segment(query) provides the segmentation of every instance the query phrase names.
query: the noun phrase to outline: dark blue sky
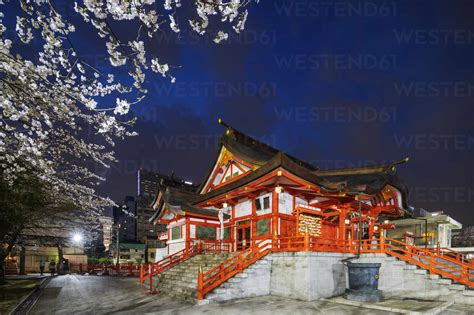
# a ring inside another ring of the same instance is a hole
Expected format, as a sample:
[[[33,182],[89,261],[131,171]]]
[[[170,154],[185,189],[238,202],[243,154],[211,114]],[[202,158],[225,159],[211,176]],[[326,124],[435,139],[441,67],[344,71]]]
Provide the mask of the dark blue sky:
[[[137,126],[140,135],[119,145],[118,156],[121,161],[111,172],[103,190],[117,200],[127,193],[132,193],[135,184],[132,178],[135,168],[142,167],[166,173],[173,171],[179,176],[198,182],[202,179],[215,152],[217,138],[224,130],[215,122],[219,116],[233,126],[285,151],[326,168],[359,166],[410,157],[410,162],[399,167],[400,175],[409,186],[411,204],[431,210],[444,210],[466,224],[474,224],[471,213],[474,202],[473,170],[472,161],[474,149],[473,119],[474,73],[474,23],[472,19],[474,3],[467,1],[295,1],[263,1],[251,9],[245,35],[231,37],[227,43],[216,45],[211,42],[211,37],[200,38],[185,31],[180,39],[169,35],[156,45],[157,53],[163,52],[171,63],[183,67],[176,70],[177,82],[173,85],[159,77],[148,77],[150,94],[136,110],[141,119]]]
[[[411,204],[433,211],[442,209],[464,224],[474,224],[473,208],[474,196],[472,159],[474,155],[473,109],[474,85],[474,1],[302,1],[262,0],[259,5],[251,5],[245,33],[239,36],[231,35],[227,43],[215,45],[211,36],[199,37],[189,32],[189,28],[183,22],[181,38],[166,34],[153,42],[150,49],[165,61],[181,67],[173,70],[178,82],[174,84],[156,74],[147,76],[148,97],[133,109],[139,118],[136,128],[140,135],[117,145],[117,157],[120,162],[107,172],[108,180],[99,190],[117,201],[136,192],[135,171],[140,167],[164,173],[174,172],[178,176],[198,182],[202,179],[215,152],[217,139],[224,129],[215,122],[219,116],[236,128],[300,158],[318,164],[323,168],[354,167],[410,157],[410,162],[398,168],[401,177],[409,187]],[[87,28],[77,31],[76,40],[81,41],[80,50],[99,67],[109,68],[103,60],[103,44]],[[125,34],[128,30],[118,28],[117,32]]]

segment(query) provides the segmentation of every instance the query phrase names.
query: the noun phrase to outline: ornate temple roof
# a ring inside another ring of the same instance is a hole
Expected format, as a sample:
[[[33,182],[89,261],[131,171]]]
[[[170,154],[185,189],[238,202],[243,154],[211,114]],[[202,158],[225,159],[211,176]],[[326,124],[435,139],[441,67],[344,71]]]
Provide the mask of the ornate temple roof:
[[[408,158],[388,163],[382,165],[330,170],[321,170],[316,166],[296,158],[257,140],[231,127],[220,120],[219,123],[227,129],[219,141],[219,146],[207,175],[201,186],[193,191],[189,190],[183,191],[181,187],[173,187],[162,192],[165,202],[174,205],[181,205],[185,207],[193,207],[198,204],[246,185],[278,168],[282,168],[306,181],[319,186],[324,191],[338,193],[358,194],[362,193],[371,195],[380,193],[383,188],[389,185],[398,189],[402,195],[402,205],[407,210],[407,188],[399,179],[396,173],[396,165],[407,162]],[[240,159],[254,166],[252,170],[235,179],[223,185],[220,185],[205,193],[203,188],[208,184],[220,155],[223,147]],[[155,204],[156,213],[150,221],[156,220],[162,208]]]

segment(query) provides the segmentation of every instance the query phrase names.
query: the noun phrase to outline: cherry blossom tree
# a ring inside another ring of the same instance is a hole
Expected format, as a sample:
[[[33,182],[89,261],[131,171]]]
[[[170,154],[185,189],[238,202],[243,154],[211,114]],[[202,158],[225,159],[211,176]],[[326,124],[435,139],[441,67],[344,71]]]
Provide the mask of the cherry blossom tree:
[[[150,54],[147,49],[158,32],[171,32],[179,36],[181,31],[186,28],[201,35],[212,36],[214,42],[219,43],[228,38],[228,32],[240,33],[244,30],[249,6],[259,0],[198,0],[190,1],[172,0],[85,0],[74,3],[74,9],[81,22],[76,24],[65,18],[57,8],[53,0],[0,0],[0,164],[1,180],[9,187],[18,187],[25,178],[33,178],[36,184],[47,189],[50,196],[61,196],[61,203],[73,204],[77,209],[87,210],[87,215],[96,215],[102,206],[113,204],[108,198],[97,195],[94,188],[105,179],[98,175],[96,166],[109,167],[115,160],[113,149],[116,141],[135,134],[132,127],[135,120],[128,115],[130,108],[137,105],[146,95],[145,76],[155,73],[159,75],[154,80],[164,77],[172,83],[176,80],[173,69],[162,57]],[[92,26],[107,51],[111,69],[124,69],[131,78],[126,82],[119,82],[113,72],[103,73],[87,62],[77,50],[73,38],[74,33]],[[114,30],[121,22],[136,27],[132,38],[120,38]],[[217,25],[210,30],[211,21]],[[185,12],[195,12],[190,15]]]

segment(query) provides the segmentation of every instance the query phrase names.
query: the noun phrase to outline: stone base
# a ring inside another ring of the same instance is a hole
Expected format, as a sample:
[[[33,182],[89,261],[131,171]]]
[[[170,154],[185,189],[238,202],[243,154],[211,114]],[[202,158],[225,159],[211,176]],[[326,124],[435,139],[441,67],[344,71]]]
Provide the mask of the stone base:
[[[344,298],[345,298],[349,300],[363,302],[380,302],[384,300],[383,294],[381,290],[356,290],[346,289],[345,293],[343,294]]]

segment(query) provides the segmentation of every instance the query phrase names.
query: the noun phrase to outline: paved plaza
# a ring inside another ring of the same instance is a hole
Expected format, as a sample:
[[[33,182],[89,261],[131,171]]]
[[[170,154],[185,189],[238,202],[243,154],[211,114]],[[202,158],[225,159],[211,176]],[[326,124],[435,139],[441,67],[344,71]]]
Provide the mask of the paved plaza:
[[[95,276],[67,275],[53,278],[41,294],[37,302],[31,310],[29,314],[217,314],[251,314],[266,315],[289,314],[293,315],[306,314],[394,314],[398,313],[370,309],[327,301],[306,302],[271,296],[249,298],[222,303],[199,306],[175,300],[163,295],[146,295],[136,278],[105,277]],[[469,307],[458,305],[452,305],[441,314],[474,314]],[[400,301],[400,306],[407,303]]]

